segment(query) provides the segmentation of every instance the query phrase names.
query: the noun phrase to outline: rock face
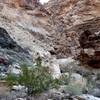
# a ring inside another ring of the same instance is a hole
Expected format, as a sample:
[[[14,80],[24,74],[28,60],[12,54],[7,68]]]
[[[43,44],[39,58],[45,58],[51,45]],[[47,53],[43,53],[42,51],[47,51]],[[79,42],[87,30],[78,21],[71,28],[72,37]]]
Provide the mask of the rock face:
[[[93,68],[95,68],[99,69],[100,67],[100,32],[99,34],[100,28],[100,11],[100,1],[98,0],[92,0],[94,1],[88,0],[55,0],[53,1],[51,0],[46,6],[47,9],[51,15],[52,22],[50,23],[54,26],[55,32],[54,37],[54,42],[55,46],[54,47],[55,51],[53,52],[56,54],[58,58],[63,57],[67,57],[71,55],[75,57],[75,58],[79,57],[78,59],[83,63]],[[87,52],[89,53],[86,53]]]
[[[79,100],[99,100],[100,98],[95,97],[91,95],[83,95],[76,98]]]
[[[19,7],[23,7],[28,9],[32,9],[40,4],[39,1],[40,0],[9,0],[5,1],[2,1],[10,4],[11,4],[18,8]]]
[[[1,49],[0,50],[1,62],[4,66],[4,68],[3,70],[8,70],[9,65],[12,64],[12,66],[17,63],[26,62],[30,63],[28,64],[33,64],[33,62],[35,62],[36,55],[37,53],[41,53],[41,56],[46,54],[47,56],[50,55],[45,53],[47,53],[50,50],[54,49],[51,47],[52,43],[52,41],[50,37],[49,39],[50,34],[48,29],[47,29],[50,25],[47,23],[48,19],[48,18],[44,16],[42,18],[36,15],[34,15],[34,12],[38,12],[39,14],[39,10],[41,7],[39,9],[36,7],[35,6],[35,10],[23,9],[26,7],[15,8],[17,7],[11,6],[14,4],[12,4],[13,2],[0,1],[0,26],[2,27],[0,31],[1,31],[1,35],[0,39],[1,39],[0,45]],[[49,59],[45,57],[45,59],[43,60],[45,60]],[[32,0],[30,1],[34,2]],[[42,10],[41,12],[43,12]],[[3,72],[5,71],[1,71]],[[44,13],[45,15],[45,12]],[[6,65],[8,66],[5,66]],[[59,66],[58,67],[59,69]],[[14,71],[15,73],[15,70]],[[59,72],[60,74],[60,71]]]
[[[75,26],[73,30],[72,28],[73,31],[78,32],[78,34],[80,35],[79,38],[80,49],[82,50],[80,50],[79,59],[82,63],[86,64],[91,67],[94,68],[98,68],[96,69],[100,68],[100,35],[99,30],[100,30],[99,26],[100,22],[99,18],[95,18],[93,19],[88,21],[80,25]]]
[[[83,33],[80,38],[80,45],[81,45],[81,47],[83,50],[81,50],[81,52],[80,52],[80,61],[90,66],[91,67],[98,69],[100,68],[100,33],[98,33],[98,35],[96,35],[88,31],[88,33],[87,33],[87,31],[85,31],[87,34]],[[82,40],[84,41],[82,42]],[[84,34],[84,37],[83,34]],[[89,33],[89,35],[88,34]],[[85,35],[86,35],[86,36]],[[86,39],[86,40],[85,40]]]
[[[37,17],[38,18],[36,18],[33,13],[33,15],[29,14],[34,10],[23,9],[19,9],[11,6],[7,3],[4,3],[7,1],[0,1],[0,7],[1,5],[0,12],[0,26],[6,30],[8,31],[4,33],[8,36],[6,36],[3,36],[7,38],[3,38],[4,42],[1,42],[2,46],[10,46],[6,48],[8,48],[7,50],[10,50],[9,48],[14,48],[12,49],[15,53],[15,51],[19,53],[21,53],[20,57],[23,53],[23,55],[26,53],[30,52],[29,53],[31,54],[27,56],[31,56],[30,57],[32,61],[32,55],[35,59],[34,54],[40,51],[42,52],[46,52],[50,49],[52,49],[49,44],[51,42],[47,35],[49,35],[49,34],[48,30],[44,29],[44,28],[47,24],[41,19]],[[8,34],[10,35],[10,40],[8,40],[8,37],[9,37]],[[21,49],[23,48],[27,49],[26,50]],[[34,2],[32,0],[30,1]],[[21,57],[24,58],[23,56]],[[11,3],[13,3],[12,1]],[[23,6],[22,8],[24,8]],[[5,41],[5,45],[4,43]],[[24,52],[25,50],[25,53]],[[9,34],[6,33],[9,32],[7,33]]]
[[[35,62],[35,58],[37,58],[38,53],[41,58],[42,58],[44,65],[46,65],[50,67],[52,75],[55,78],[59,78],[62,74],[63,73],[68,74],[65,72],[68,72],[68,66],[73,72],[75,67],[75,74],[72,73],[72,78],[71,83],[75,83],[76,85],[80,85],[83,87],[87,86],[86,85],[88,80],[86,81],[85,79],[87,75],[89,76],[88,70],[87,73],[85,73],[77,69],[77,63],[78,61],[82,63],[83,67],[86,65],[86,67],[94,69],[100,69],[100,1],[98,0],[51,0],[46,4],[42,7],[38,0],[9,0],[9,2],[6,0],[0,0],[0,28],[0,41],[0,63],[2,67],[3,65],[3,70],[1,67],[1,73],[4,78],[6,74],[9,66],[10,64],[12,68],[12,73],[17,74],[21,73],[20,72],[20,68],[16,67],[13,66],[20,63],[18,62],[25,61],[26,63],[26,60],[32,63]],[[100,88],[100,79],[95,80],[97,79],[91,80],[95,77],[93,77],[88,81],[92,80],[92,81],[96,80],[96,86],[97,84]],[[83,97],[80,97],[79,100],[84,99]],[[61,96],[62,94],[65,98],[65,94],[61,93]],[[84,81],[82,76],[84,73]],[[59,96],[59,94],[56,95]],[[79,60],[77,61],[74,60]]]
[[[11,49],[15,51],[18,50],[18,51],[22,51],[23,49],[19,46],[18,45],[15,41],[12,40],[14,39],[12,39],[4,28],[0,28],[0,47],[2,48]]]
[[[2,64],[8,66],[10,64],[12,64],[14,59],[16,59],[15,62],[18,60],[19,61],[24,58],[26,54],[26,58],[30,59],[28,57],[29,54],[27,50],[25,50],[21,47],[13,40],[5,29],[0,27],[0,64]],[[19,54],[23,55],[21,53],[25,54],[23,56],[23,57],[19,56],[21,57],[18,57]],[[7,67],[5,70],[6,72]],[[15,56],[17,57],[14,57]]]

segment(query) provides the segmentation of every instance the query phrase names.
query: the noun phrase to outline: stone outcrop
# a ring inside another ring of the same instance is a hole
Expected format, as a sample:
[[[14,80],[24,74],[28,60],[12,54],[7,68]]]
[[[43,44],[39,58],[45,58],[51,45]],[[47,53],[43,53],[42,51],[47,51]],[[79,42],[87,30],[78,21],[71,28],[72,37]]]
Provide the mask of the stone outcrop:
[[[1,46],[0,44],[1,49],[0,50],[1,64],[3,64],[3,75],[5,69],[8,70],[9,65],[13,65],[17,63],[27,62],[31,65],[35,62],[36,54],[38,53],[42,53],[40,54],[45,55],[49,50],[54,49],[51,47],[52,43],[52,42],[50,38],[49,39],[50,34],[48,29],[47,29],[50,25],[47,23],[48,19],[47,17],[45,21],[45,17],[35,16],[33,12],[35,11],[39,13],[39,9],[43,6],[40,6],[40,8],[36,7],[35,6],[35,10],[24,9],[24,7],[17,8],[11,5],[13,5],[12,3],[8,2],[8,3],[4,0],[5,1],[0,1],[0,27],[2,27],[1,31],[1,35],[4,35],[0,37],[1,41],[0,42]],[[49,57],[43,59],[46,61],[48,58]],[[43,9],[40,11],[43,12]],[[38,10],[36,10],[37,8]],[[5,66],[6,65],[8,66]]]
[[[89,65],[91,67],[96,68],[100,68],[100,27],[99,29],[100,22],[100,18],[96,18],[89,20],[82,24],[74,26],[75,27],[71,28],[71,32],[72,30],[78,33],[79,35],[79,40],[78,38],[80,46],[78,49],[80,49],[79,58],[80,61],[85,64]]]
[[[26,0],[23,0],[19,1],[10,1],[7,3],[15,4],[16,6],[16,4],[23,8],[26,7],[31,4],[33,8],[33,5],[38,4],[38,7],[35,6],[35,10],[31,10],[25,9],[27,10],[13,8],[6,3],[2,4],[1,3],[0,14],[1,14],[0,21],[1,21],[0,25],[8,29],[8,33],[13,37],[18,44],[24,46],[22,47],[28,48],[28,50],[33,56],[33,58],[35,58],[33,52],[37,53],[38,52],[50,52],[51,55],[55,55],[58,58],[64,58],[72,56],[76,59],[80,60],[81,62],[90,66],[92,65],[93,68],[99,68],[99,64],[100,58],[99,53],[100,55],[100,50],[99,43],[100,45],[99,38],[100,38],[99,33],[100,27],[99,29],[100,24],[100,20],[99,5],[100,2],[97,0],[92,2],[91,0],[57,0],[49,1],[44,7],[40,5],[38,0],[29,0],[29,2]],[[89,36],[83,36],[86,34],[87,35],[89,32]],[[6,2],[5,0],[4,1],[0,1],[1,2]],[[98,64],[93,64],[93,62]],[[16,30],[18,31],[16,33],[15,29]]]
[[[0,47],[2,48],[11,49],[18,52],[23,51],[23,49],[19,46],[18,45],[9,35],[5,29],[0,27]]]
[[[0,64],[6,65],[9,66],[7,65],[12,64],[14,59],[15,59],[15,62],[18,61],[22,60],[24,56],[25,57],[28,59],[29,59],[32,57],[28,58],[29,54],[29,52],[28,51],[24,49],[20,46],[13,40],[5,29],[0,27]],[[24,55],[23,56],[23,57],[20,56]]]
[[[91,31],[85,31],[85,33],[82,33],[80,37],[80,44],[82,49],[80,53],[80,61],[85,64],[89,65],[90,67],[97,68],[97,69],[100,68],[100,35],[99,31],[96,35],[96,33],[92,33]]]
[[[48,11],[51,15],[51,25],[55,27],[54,28],[55,31],[53,35],[54,35],[54,51],[50,52],[53,54],[56,54],[58,58],[65,57],[67,57],[71,55],[75,57],[76,60],[78,56],[78,60],[79,60],[83,63],[93,68],[100,68],[100,32],[99,34],[100,30],[100,1],[98,0],[92,0],[94,1],[88,0],[50,0],[46,7]]]
[[[51,0],[43,6],[40,4],[38,0],[0,0],[0,28],[0,42],[0,64],[1,70],[0,68],[2,79],[4,79],[9,72],[9,68],[14,75],[19,75],[21,71],[20,63],[24,62],[32,66],[36,64],[34,60],[38,57],[42,59],[42,65],[49,67],[51,73],[54,79],[60,79],[63,81],[64,85],[68,85],[67,89],[62,86],[66,91],[55,91],[55,93],[52,92],[51,99],[63,100],[64,99],[75,100],[73,99],[80,100],[88,100],[88,97],[92,100],[91,98],[98,100],[100,99],[92,96],[72,97],[77,93],[77,86],[81,85],[82,90],[78,92],[84,93],[82,92],[88,93],[90,87],[87,86],[88,82],[94,83],[93,86],[100,90],[100,74],[96,75],[98,73],[93,73],[93,69],[97,69],[99,72],[100,66],[100,0]],[[25,91],[17,91],[17,92],[9,94],[13,99],[17,99],[16,96],[18,95],[22,95]],[[25,94],[21,98],[23,99],[26,95],[26,91]],[[91,68],[91,70],[86,70],[86,68]],[[50,98],[48,96],[46,100]],[[64,80],[61,78],[65,78]],[[70,80],[70,84],[68,84],[69,82]],[[76,92],[74,93],[72,94],[72,92]],[[5,95],[3,98],[5,99]],[[94,84],[95,81],[95,86]]]

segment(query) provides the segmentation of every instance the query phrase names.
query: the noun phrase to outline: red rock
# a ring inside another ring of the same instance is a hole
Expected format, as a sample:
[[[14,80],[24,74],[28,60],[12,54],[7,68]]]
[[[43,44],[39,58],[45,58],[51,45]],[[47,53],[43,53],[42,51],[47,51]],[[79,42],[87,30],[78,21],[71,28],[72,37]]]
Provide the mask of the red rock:
[[[92,32],[87,30],[88,31],[86,31],[80,35],[80,40],[79,38],[80,44],[80,45],[82,49],[79,55],[80,56],[79,59],[82,63],[87,65],[92,68],[96,69],[100,69],[100,47],[99,49],[100,45],[100,35],[99,37],[100,34],[96,35]],[[85,52],[87,51],[84,49],[86,49],[90,52]]]
[[[8,3],[16,5],[14,6],[17,7],[21,7],[30,8],[31,9],[39,4],[39,0],[9,0]]]

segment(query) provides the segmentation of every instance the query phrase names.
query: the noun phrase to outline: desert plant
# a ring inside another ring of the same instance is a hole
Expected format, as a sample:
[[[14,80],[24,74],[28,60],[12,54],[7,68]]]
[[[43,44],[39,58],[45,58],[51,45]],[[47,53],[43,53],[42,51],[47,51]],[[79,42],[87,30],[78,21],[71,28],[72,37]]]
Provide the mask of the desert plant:
[[[22,70],[23,74],[21,74],[19,78],[20,78],[19,83],[20,84],[26,86],[28,89],[28,94],[30,94],[34,93],[35,94],[40,93],[50,88],[50,83],[52,82],[52,78],[47,67],[40,67],[38,66],[37,68],[29,70],[26,66],[26,68],[24,67],[22,67]]]
[[[55,89],[59,88],[60,85],[63,85],[63,81],[60,79],[56,79],[52,80],[52,81],[50,85],[51,88],[57,88]]]
[[[69,75],[63,74],[62,75],[60,78],[61,81],[63,85],[68,85],[69,83]]]
[[[41,65],[41,59],[38,59],[38,61],[36,61],[36,66],[32,68],[27,68],[29,67],[25,64],[21,65],[21,75],[20,73],[19,77],[17,77],[11,74],[12,73],[8,74],[8,75],[7,79],[6,79],[9,85],[11,86],[17,84],[19,84],[26,87],[27,89],[27,93],[28,95],[41,93],[42,92],[54,87],[57,87],[59,83],[59,81],[53,79],[53,78],[49,70],[49,68]]]
[[[12,88],[12,86],[18,84],[18,82],[19,78],[13,74],[9,73],[6,78],[7,83],[10,88]]]

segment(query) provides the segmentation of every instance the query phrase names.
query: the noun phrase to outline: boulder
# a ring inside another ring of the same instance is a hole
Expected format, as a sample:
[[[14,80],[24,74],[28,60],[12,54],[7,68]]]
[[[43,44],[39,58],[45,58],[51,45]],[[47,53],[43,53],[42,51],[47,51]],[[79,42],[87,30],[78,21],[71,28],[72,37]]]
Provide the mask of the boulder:
[[[80,75],[75,73],[72,73],[70,81],[70,84],[75,85],[75,84],[81,86],[83,88],[85,88],[87,84],[87,80]]]
[[[61,75],[61,72],[60,67],[56,60],[56,58],[52,58],[50,62],[50,63],[49,67],[52,75],[55,80],[56,78],[59,79]]]
[[[0,27],[0,47],[6,49],[10,49],[18,52],[23,51],[25,50],[23,49],[12,39],[8,33],[4,28]]]
[[[17,64],[12,64],[14,65],[10,65],[9,68],[8,72],[9,72],[15,75],[20,75],[21,73],[21,67]]]
[[[51,89],[48,94],[48,98],[51,99],[58,100],[62,100],[64,98],[64,94],[59,91],[55,89]]]
[[[67,58],[57,59],[57,63],[59,64],[60,68],[60,69],[62,72],[63,73],[72,69],[78,68],[76,67],[78,66],[77,63],[78,65],[77,61],[74,60],[73,57],[69,57]]]
[[[18,85],[14,85],[12,88],[13,90],[20,91],[23,89],[25,89],[25,86]]]
[[[98,88],[94,88],[96,89],[92,89],[91,92],[90,90],[88,94],[90,94],[96,97],[100,97],[100,89]]]
[[[72,57],[68,57],[68,58],[57,59],[57,63],[62,67],[64,67],[75,61]]]
[[[91,95],[80,95],[82,96],[77,96],[77,99],[80,100],[100,100],[100,98],[95,97]]]

